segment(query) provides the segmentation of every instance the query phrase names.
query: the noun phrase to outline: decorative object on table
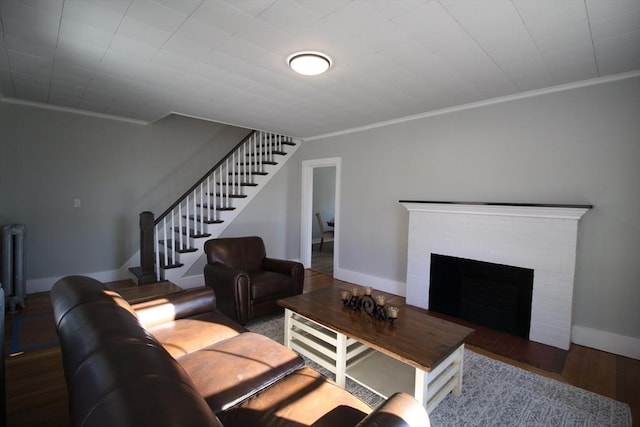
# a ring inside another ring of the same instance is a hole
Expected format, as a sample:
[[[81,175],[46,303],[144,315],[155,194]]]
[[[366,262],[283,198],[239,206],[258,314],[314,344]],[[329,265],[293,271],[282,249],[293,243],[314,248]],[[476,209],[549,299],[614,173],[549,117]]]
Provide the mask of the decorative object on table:
[[[374,299],[371,295],[372,289],[371,287],[365,287],[364,295],[360,296],[357,288],[353,288],[350,292],[345,290],[341,292],[341,298],[343,305],[355,311],[363,311],[376,319],[385,321],[392,324],[398,318],[399,308],[392,306],[386,307],[384,295],[377,294]]]

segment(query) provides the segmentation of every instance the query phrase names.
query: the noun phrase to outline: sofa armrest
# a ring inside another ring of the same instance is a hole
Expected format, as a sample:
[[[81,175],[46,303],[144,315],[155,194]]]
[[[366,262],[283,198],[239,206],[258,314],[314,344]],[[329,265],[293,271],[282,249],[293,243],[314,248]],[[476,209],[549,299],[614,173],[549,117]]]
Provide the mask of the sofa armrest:
[[[222,312],[233,319],[244,325],[247,321],[248,317],[248,313],[242,311],[242,307],[248,307],[249,296],[249,276],[244,270],[228,267],[221,263],[206,264],[204,268],[205,285],[212,288],[217,298],[217,308]]]
[[[405,427],[430,427],[429,417],[424,407],[416,400],[411,396],[405,393],[395,393],[361,421],[355,427],[378,427],[382,426]]]
[[[265,257],[263,260],[263,269],[266,270],[288,275],[293,276],[297,268],[302,268],[302,264],[298,262],[280,259]]]
[[[265,257],[263,261],[263,267],[265,270],[272,271],[287,275],[293,278],[292,284],[293,286],[292,295],[296,295],[301,294],[303,290],[304,274],[304,267],[302,263],[293,261]]]
[[[147,329],[161,324],[171,322],[175,320],[214,310],[216,309],[216,296],[212,289],[206,287],[196,288],[158,298],[148,301],[132,305],[141,325]]]
[[[234,283],[243,276],[248,276],[247,272],[241,269],[230,267],[217,262],[212,264],[206,264],[204,267],[204,272],[205,284],[215,290],[215,287],[220,283]]]

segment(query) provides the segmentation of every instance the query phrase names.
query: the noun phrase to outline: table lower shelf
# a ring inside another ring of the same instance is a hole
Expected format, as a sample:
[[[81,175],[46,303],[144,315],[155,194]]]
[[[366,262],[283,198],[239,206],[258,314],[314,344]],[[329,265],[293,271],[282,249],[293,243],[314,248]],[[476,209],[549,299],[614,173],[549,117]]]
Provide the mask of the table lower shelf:
[[[359,384],[384,398],[388,398],[393,394],[397,392],[403,392],[414,395],[415,368],[375,350],[370,349],[361,357],[346,366],[346,376]]]

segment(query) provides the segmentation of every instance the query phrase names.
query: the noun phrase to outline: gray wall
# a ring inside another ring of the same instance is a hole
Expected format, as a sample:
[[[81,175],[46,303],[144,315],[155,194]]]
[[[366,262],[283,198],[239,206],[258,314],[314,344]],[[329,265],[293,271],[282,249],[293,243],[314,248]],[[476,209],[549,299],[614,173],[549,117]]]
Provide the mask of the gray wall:
[[[152,210],[157,216],[231,149],[248,131],[243,129],[176,116],[171,116],[155,124],[146,126],[108,119],[4,103],[0,103],[0,224],[23,223],[27,224],[26,257],[26,279],[53,277],[70,274],[91,273],[119,269],[139,248],[138,213],[144,210]],[[81,199],[81,208],[73,208],[73,198]]]
[[[574,298],[574,324],[636,338],[640,338],[640,225],[640,79],[634,78],[445,114],[344,135],[306,142],[299,152],[302,160],[330,157],[342,157],[340,252],[340,268],[402,283],[406,282],[408,212],[397,202],[402,199],[429,200],[560,203],[593,204],[595,208],[586,214],[580,223]]]

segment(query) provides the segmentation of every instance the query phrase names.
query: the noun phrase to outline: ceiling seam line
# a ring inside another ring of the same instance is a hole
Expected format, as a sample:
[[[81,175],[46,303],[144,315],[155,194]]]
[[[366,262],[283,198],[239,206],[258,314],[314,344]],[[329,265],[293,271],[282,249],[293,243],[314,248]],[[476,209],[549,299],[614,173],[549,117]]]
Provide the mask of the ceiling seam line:
[[[105,48],[105,52],[102,56],[98,64],[102,63],[107,54],[115,36],[118,31],[130,8],[133,0],[129,0],[129,4],[126,11],[123,14],[117,27],[114,32],[113,36],[109,42],[109,45]],[[79,101],[78,100],[79,104],[84,98],[88,88],[94,80],[97,71],[97,65],[95,70],[94,69],[92,74],[84,89]],[[101,113],[105,113],[102,110]]]
[[[599,78],[600,77],[600,73],[598,60],[595,48],[595,42],[594,44],[593,34],[589,12],[586,2],[586,0],[583,0],[585,11],[587,18],[587,22],[589,30],[589,33],[594,60],[596,69],[596,74]]]
[[[9,74],[13,96],[16,97],[16,93],[15,82],[13,76],[13,72],[11,64],[11,61],[8,53],[8,49],[5,44],[5,46],[3,50],[6,57],[9,70]],[[0,28],[3,40],[4,40],[4,34],[6,34],[4,28],[4,23],[2,18],[2,14],[0,14]],[[4,95],[1,93],[0,91],[0,95]]]
[[[201,7],[205,0],[201,0],[199,4],[190,12],[182,22],[175,30],[174,32],[169,35],[169,36],[162,44],[157,50],[157,52],[161,50],[172,37],[175,36],[178,31],[184,26],[186,22],[193,14],[197,10]]]
[[[467,30],[465,26],[453,16],[451,12],[442,4],[441,0],[437,0],[440,5],[447,13],[458,25],[471,39],[474,43],[482,52],[500,71],[505,78],[518,90],[522,90],[507,74],[491,55],[487,52],[471,33]]]
[[[55,46],[51,63],[51,71],[48,84],[47,95],[47,103],[49,103],[51,99],[51,91],[53,76],[54,76],[55,60],[60,38],[60,33],[62,25],[62,22],[66,0],[63,0],[62,6],[60,11],[60,15],[56,40]]]
[[[513,6],[521,20],[523,25],[527,32],[531,41],[535,47],[546,68],[553,80],[556,85],[560,84],[559,83],[554,74],[550,68],[540,48],[536,42],[529,28],[516,4],[513,3],[513,0],[510,0]]]

